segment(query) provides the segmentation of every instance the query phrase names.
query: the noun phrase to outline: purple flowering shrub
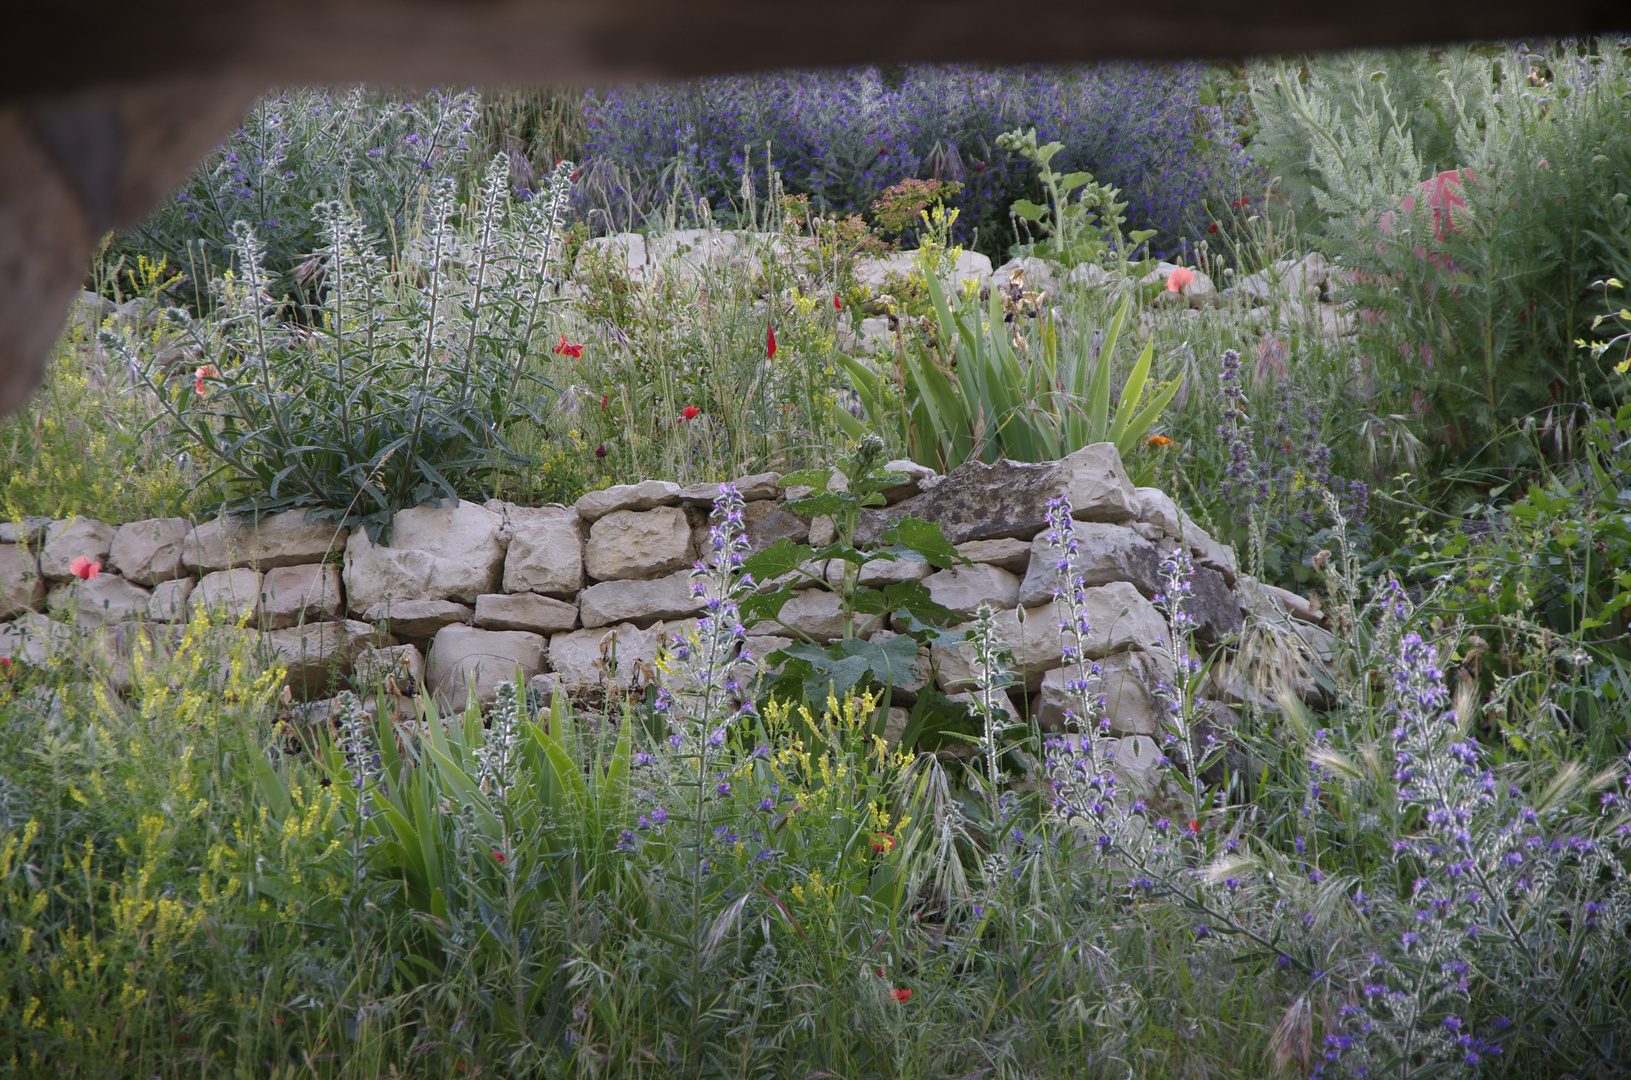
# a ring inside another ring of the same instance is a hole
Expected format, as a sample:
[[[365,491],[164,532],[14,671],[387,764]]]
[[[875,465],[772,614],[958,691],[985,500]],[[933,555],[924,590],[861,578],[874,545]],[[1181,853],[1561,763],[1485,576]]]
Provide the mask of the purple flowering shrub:
[[[864,211],[888,186],[911,177],[961,183],[959,238],[999,254],[1013,237],[1008,210],[1015,199],[1040,197],[1035,166],[998,149],[998,137],[1015,128],[1036,128],[1039,140],[1065,143],[1055,165],[1062,171],[1086,170],[1122,191],[1131,227],[1158,230],[1157,252],[1177,251],[1181,238],[1202,236],[1213,212],[1252,182],[1256,170],[1216,108],[1200,105],[1203,76],[1198,65],[1143,66],[1127,64],[1074,69],[915,66],[892,81],[877,69],[791,71],[700,80],[674,86],[617,88],[587,98],[586,178],[603,178],[585,197],[608,210],[632,200],[648,213],[677,192],[682,181],[717,212],[725,211],[741,189],[743,171],[752,172],[758,190],[768,190],[772,167],[788,192],[808,194],[818,211]]]

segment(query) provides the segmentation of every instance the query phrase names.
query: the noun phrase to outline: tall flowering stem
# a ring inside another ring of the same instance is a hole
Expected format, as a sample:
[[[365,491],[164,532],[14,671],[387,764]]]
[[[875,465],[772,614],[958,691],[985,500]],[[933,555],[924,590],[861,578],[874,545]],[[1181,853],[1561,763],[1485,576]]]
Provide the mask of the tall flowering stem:
[[[1158,680],[1153,696],[1162,710],[1166,746],[1182,754],[1182,782],[1190,801],[1189,829],[1196,834],[1205,822],[1210,796],[1201,775],[1222,756],[1224,748],[1213,733],[1198,731],[1196,706],[1190,689],[1200,666],[1192,644],[1196,623],[1186,608],[1192,594],[1193,564],[1183,544],[1178,545],[1164,557],[1160,570],[1160,591],[1153,600],[1167,623],[1168,633],[1154,648],[1170,660],[1176,681]]]

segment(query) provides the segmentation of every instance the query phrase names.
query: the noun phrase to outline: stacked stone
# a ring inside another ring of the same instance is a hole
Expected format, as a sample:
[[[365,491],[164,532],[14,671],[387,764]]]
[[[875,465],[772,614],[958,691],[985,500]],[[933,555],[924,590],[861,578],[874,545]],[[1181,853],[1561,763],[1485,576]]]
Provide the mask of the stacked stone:
[[[89,519],[0,525],[0,621],[0,654],[42,658],[69,630],[39,613],[43,606],[129,651],[134,627],[182,623],[202,606],[254,630],[268,658],[285,664],[293,697],[317,702],[350,681],[388,687],[405,713],[420,683],[451,709],[493,699],[499,685],[516,677],[542,689],[576,694],[598,688],[639,689],[653,678],[663,639],[691,627],[706,603],[692,593],[692,566],[708,554],[707,515],[718,488],[653,480],[591,492],[569,507],[463,503],[398,512],[387,545],[292,511],[251,522],[227,517],[194,526],[177,517],[113,526]],[[1080,547],[1071,569],[1083,578],[1092,633],[1086,659],[1100,663],[1112,736],[1145,741],[1161,730],[1154,686],[1177,675],[1158,643],[1167,630],[1153,604],[1161,557],[1182,542],[1196,565],[1190,609],[1204,645],[1220,645],[1241,629],[1243,609],[1278,627],[1317,665],[1332,651],[1320,614],[1308,601],[1238,574],[1233,550],[1215,541],[1158,489],[1133,487],[1113,446],[1104,442],[1052,463],[971,462],[943,477],[910,462],[889,463],[908,479],[884,493],[889,505],[863,512],[856,540],[874,543],[891,522],[909,514],[937,523],[970,564],[937,571],[926,562],[875,560],[859,569],[863,586],[920,579],[935,600],[967,620],[988,604],[1015,658],[1014,711],[1026,707],[1049,728],[1063,721],[1066,683],[1053,596],[1056,557],[1045,542],[1046,506],[1056,496],[1071,499]],[[807,586],[783,607],[781,622],[749,626],[749,648],[760,657],[803,637],[825,644],[843,633],[838,596],[818,582],[837,583],[843,564],[807,566]],[[785,538],[818,546],[831,540],[832,523],[789,512],[776,473],[738,478],[752,551]],[[895,691],[895,703],[910,703],[932,678],[949,695],[970,691],[971,647],[929,649]],[[1223,664],[1211,691],[1221,704],[1237,704],[1255,693]],[[79,555],[104,565],[103,574],[82,583],[69,570]],[[876,639],[897,632],[876,615],[857,630]],[[1124,748],[1132,758],[1153,758],[1153,743]],[[1307,677],[1299,688],[1311,698],[1319,688]]]

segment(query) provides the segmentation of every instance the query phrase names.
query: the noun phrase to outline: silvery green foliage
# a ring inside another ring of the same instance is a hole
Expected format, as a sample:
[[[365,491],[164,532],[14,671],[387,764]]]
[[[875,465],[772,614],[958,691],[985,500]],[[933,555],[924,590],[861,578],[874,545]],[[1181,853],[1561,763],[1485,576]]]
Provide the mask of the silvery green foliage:
[[[494,704],[487,714],[488,726],[485,737],[476,750],[477,768],[476,778],[480,790],[489,796],[493,804],[501,808],[506,804],[513,782],[516,748],[522,716],[522,706],[516,682],[505,682],[498,687]]]
[[[384,779],[380,755],[374,741],[373,726],[356,695],[349,691],[343,691],[334,701],[334,719],[338,730],[340,745],[357,792],[358,817],[364,821],[372,815],[371,792],[382,784]]]

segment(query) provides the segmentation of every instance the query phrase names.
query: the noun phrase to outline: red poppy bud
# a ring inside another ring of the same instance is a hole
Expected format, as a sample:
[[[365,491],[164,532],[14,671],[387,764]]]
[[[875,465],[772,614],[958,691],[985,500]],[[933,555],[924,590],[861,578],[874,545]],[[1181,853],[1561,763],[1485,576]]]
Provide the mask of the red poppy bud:
[[[498,849],[492,849],[492,855],[499,865],[505,865],[508,860],[505,854]]]
[[[842,310],[842,304],[839,295],[835,293],[833,300],[833,305],[836,310]]]
[[[1187,825],[1192,834],[1198,834],[1200,831],[1200,826],[1198,820],[1192,818]]]
[[[777,344],[773,325],[768,327],[767,338],[767,357],[773,360],[776,355],[777,349]]]

